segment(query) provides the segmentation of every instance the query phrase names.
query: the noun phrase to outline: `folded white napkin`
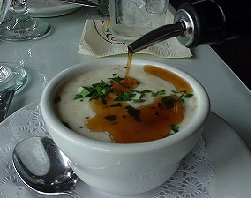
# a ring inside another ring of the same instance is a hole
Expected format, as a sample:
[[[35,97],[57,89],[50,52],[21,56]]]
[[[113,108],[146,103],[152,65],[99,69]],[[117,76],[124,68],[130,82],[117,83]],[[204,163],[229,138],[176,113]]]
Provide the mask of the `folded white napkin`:
[[[105,21],[97,20],[87,20],[85,24],[83,32],[80,40],[79,49],[79,54],[89,55],[97,57],[102,57],[119,54],[127,53],[127,45],[117,40],[109,29],[110,25],[110,20]],[[178,42],[176,38],[171,38],[166,40],[149,47],[139,52],[139,53],[143,53],[150,54],[163,58],[187,58],[192,56],[190,49],[183,46]],[[173,15],[169,11],[167,17],[170,24],[173,19]]]

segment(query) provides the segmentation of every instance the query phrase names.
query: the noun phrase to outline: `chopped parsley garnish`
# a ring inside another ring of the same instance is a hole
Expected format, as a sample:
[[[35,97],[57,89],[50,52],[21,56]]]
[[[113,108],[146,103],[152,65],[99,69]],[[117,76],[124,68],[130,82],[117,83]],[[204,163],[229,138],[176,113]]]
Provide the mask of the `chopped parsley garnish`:
[[[184,101],[184,99],[186,98],[190,98],[194,95],[190,93],[187,93],[187,91],[178,91],[172,90],[172,95],[179,97],[179,98],[183,103]]]
[[[87,89],[83,87],[81,92],[77,95],[75,96],[78,97],[84,97],[88,96],[89,93],[90,95],[90,91]]]
[[[117,96],[115,100],[118,101],[131,101],[132,100],[134,96],[136,96],[135,92],[134,94],[133,91],[129,91],[127,92],[122,92],[118,97]]]
[[[151,90],[144,90],[128,89],[130,90],[126,90],[116,91],[116,95],[114,100],[117,101],[138,103],[142,103],[146,101],[144,97],[148,96],[153,97],[162,97],[161,102],[162,100],[162,103],[169,107],[173,107],[175,101],[173,96],[175,96],[181,100],[183,103],[185,98],[189,98],[193,96],[194,95],[185,91],[178,91],[172,90],[172,94],[169,96],[166,95],[166,91],[164,90],[153,91]],[[85,98],[89,98],[90,100],[95,99],[101,99],[102,104],[104,104],[108,103],[106,99],[108,95],[114,92],[114,90],[113,85],[118,84],[122,86],[123,86],[123,82],[125,79],[113,73],[111,78],[108,78],[108,82],[101,80],[101,82],[95,83],[90,86],[81,87],[79,93],[75,95],[74,99],[77,99],[81,101]],[[118,103],[113,105],[117,106],[115,105],[122,105]]]
[[[160,90],[156,92],[154,92],[152,93],[152,97],[162,96],[165,95],[165,90]]]
[[[147,101],[145,99],[139,98],[137,99],[132,99],[132,102],[135,103],[141,103]]]
[[[117,82],[119,82],[123,80],[124,78],[119,77],[121,76],[116,76],[116,74],[111,74],[114,76],[112,78],[108,78],[110,83]]]
[[[75,95],[74,99],[80,99],[87,98],[94,99],[103,98],[107,96],[112,90],[111,86],[110,84],[103,81],[101,81],[101,82],[93,84],[89,87],[82,87],[82,89],[79,93]]]

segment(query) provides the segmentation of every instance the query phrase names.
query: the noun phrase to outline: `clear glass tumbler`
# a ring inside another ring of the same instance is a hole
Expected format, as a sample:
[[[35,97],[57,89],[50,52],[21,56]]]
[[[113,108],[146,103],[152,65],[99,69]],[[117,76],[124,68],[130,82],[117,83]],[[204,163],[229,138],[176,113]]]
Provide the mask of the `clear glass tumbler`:
[[[169,0],[109,0],[109,8],[111,29],[116,39],[125,42],[130,42],[145,34],[150,31],[159,27],[165,24],[166,20],[166,12],[169,4]]]

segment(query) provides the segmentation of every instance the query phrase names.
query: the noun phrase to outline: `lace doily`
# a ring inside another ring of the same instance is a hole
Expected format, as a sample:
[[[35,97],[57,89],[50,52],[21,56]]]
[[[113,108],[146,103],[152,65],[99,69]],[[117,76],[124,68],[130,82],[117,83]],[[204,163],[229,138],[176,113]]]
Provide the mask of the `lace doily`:
[[[40,113],[40,108],[38,104],[33,104],[28,108],[24,108],[14,113],[0,125],[0,198],[27,198],[50,197],[45,195],[39,195],[38,193],[34,192],[24,185],[17,175],[12,164],[11,158],[13,149],[18,142],[26,138],[33,136],[41,136],[48,135],[45,124]],[[157,189],[154,190],[154,195],[150,195],[147,197],[158,198],[210,198],[206,188],[213,177],[213,165],[205,156],[205,141],[201,138],[200,140],[190,153],[183,159],[178,169],[170,179]],[[79,190],[81,189],[81,185],[87,185],[82,182],[78,186]],[[146,198],[147,193],[143,195]],[[63,195],[60,197],[68,197]],[[89,198],[95,198],[94,196]]]

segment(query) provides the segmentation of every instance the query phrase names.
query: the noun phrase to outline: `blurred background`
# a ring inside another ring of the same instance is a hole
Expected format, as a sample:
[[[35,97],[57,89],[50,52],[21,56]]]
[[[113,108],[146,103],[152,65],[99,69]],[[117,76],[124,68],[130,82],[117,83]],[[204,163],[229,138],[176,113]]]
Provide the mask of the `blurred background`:
[[[228,65],[235,73],[246,85],[251,91],[251,38],[247,38],[245,39],[240,39],[228,41],[224,42],[225,43],[211,45],[211,46],[217,53]]]

